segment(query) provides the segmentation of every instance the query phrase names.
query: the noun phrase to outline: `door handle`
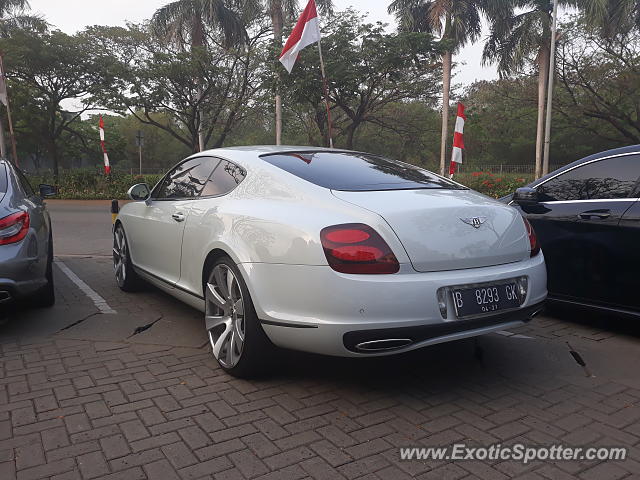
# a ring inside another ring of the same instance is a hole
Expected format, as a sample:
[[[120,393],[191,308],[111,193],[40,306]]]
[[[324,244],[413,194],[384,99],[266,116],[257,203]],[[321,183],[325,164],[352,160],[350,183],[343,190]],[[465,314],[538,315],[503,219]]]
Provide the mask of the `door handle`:
[[[601,209],[603,210],[598,210],[586,211],[578,214],[578,218],[582,220],[588,220],[594,217],[600,219],[606,219],[610,217],[611,211],[607,209]]]
[[[172,217],[175,221],[180,222],[184,221],[185,219],[185,217],[183,213],[177,212],[179,213],[176,213],[172,214]]]

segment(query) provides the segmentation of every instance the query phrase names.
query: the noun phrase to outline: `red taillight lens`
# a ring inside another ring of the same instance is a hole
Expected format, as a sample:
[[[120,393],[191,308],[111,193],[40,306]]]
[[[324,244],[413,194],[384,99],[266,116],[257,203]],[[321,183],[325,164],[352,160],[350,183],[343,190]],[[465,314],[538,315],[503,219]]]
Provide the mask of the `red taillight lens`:
[[[399,272],[399,263],[388,245],[376,231],[364,224],[344,224],[324,228],[321,232],[321,242],[328,262],[332,269],[341,273],[360,274],[391,274]]]
[[[19,212],[0,219],[0,245],[15,243],[23,239],[26,235],[29,229],[30,221],[29,214],[26,212]]]
[[[528,220],[524,216],[523,218],[530,243],[530,257],[534,257],[540,252],[541,248],[534,230],[532,226]]]

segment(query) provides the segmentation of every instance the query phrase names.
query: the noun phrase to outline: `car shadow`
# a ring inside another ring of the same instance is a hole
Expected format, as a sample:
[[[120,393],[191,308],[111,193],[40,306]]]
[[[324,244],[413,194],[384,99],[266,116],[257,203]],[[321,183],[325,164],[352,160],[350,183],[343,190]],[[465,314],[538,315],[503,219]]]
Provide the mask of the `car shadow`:
[[[430,385],[440,384],[453,386],[463,384],[471,378],[477,379],[484,376],[495,377],[499,373],[486,369],[483,360],[484,354],[483,339],[466,339],[435,345],[404,353],[379,357],[364,357],[358,358],[332,357],[289,350],[281,350],[275,355],[268,376],[269,380],[280,380],[289,382],[308,381],[312,378],[316,381],[343,382],[347,385],[357,384],[375,388],[393,385],[403,385],[414,381],[428,380]]]
[[[635,337],[640,337],[640,317],[636,317],[629,315],[618,314],[607,312],[597,311],[591,308],[565,305],[550,302],[546,308],[546,313],[558,320],[589,328],[617,334]]]

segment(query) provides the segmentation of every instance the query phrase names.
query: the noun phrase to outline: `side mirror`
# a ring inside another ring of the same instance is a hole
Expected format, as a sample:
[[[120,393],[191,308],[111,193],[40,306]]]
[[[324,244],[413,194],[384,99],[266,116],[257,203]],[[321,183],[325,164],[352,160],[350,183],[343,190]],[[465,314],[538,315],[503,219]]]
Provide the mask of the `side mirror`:
[[[42,198],[44,198],[54,196],[58,194],[58,187],[46,184],[40,184],[39,187],[39,193]]]
[[[513,201],[517,204],[522,206],[529,205],[534,205],[539,203],[539,195],[536,189],[529,187],[521,187],[515,190],[513,197]]]
[[[129,189],[127,193],[130,198],[135,201],[145,201],[149,198],[151,193],[149,188],[146,183],[140,183],[142,184],[137,184],[133,186]]]

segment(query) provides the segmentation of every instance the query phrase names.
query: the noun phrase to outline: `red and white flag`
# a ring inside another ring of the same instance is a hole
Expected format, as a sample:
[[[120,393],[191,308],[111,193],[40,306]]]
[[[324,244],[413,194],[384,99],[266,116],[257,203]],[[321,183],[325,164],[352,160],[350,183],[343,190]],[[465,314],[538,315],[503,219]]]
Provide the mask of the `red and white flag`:
[[[450,176],[456,173],[457,164],[463,164],[463,157],[464,143],[463,134],[466,117],[464,113],[465,107],[462,103],[458,103],[457,115],[454,132],[454,138],[452,155],[449,172]]]
[[[99,128],[101,148],[102,148],[104,159],[104,167],[105,175],[110,175],[110,167],[109,158],[106,149],[105,145],[105,141],[104,120],[100,114],[99,121]]]
[[[312,44],[320,41],[321,37],[319,25],[319,20],[315,0],[309,0],[309,1],[287,41],[279,58],[280,61],[288,72],[291,73],[300,52],[306,47]]]

